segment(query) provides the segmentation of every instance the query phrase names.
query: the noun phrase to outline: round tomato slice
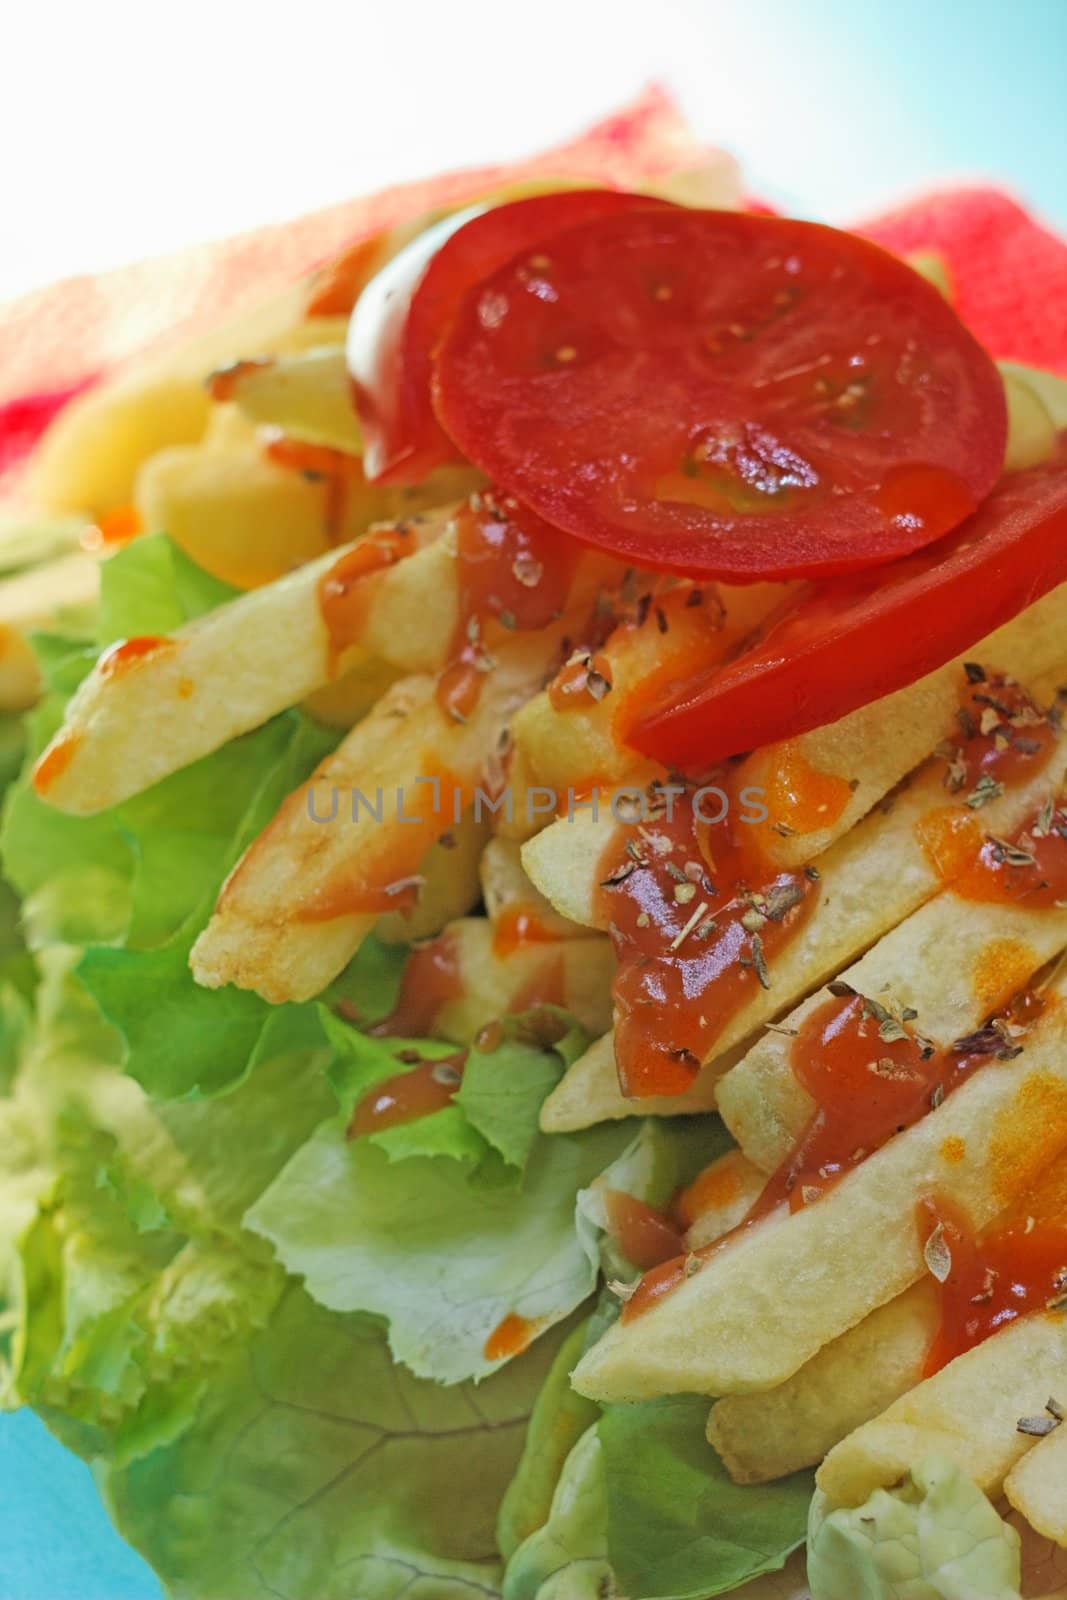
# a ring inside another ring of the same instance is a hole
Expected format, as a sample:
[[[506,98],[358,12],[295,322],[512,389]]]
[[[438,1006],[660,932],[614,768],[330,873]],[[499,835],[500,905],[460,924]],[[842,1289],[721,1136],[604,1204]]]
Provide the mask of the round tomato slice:
[[[521,252],[533,251],[546,237],[590,218],[641,208],[664,207],[668,203],[646,196],[607,190],[576,189],[530,197],[490,208],[472,207],[431,227],[402,251],[368,284],[357,302],[348,332],[348,363],[364,436],[364,469],[369,480],[381,482],[417,482],[434,468],[460,457],[436,418],[431,400],[432,356],[468,290]]]
[[[540,245],[535,260],[521,253],[467,294],[436,359],[436,403],[440,421],[463,453],[509,492],[568,533],[643,565],[736,581],[836,574],[893,559],[941,537],[972,511],[997,480],[1003,458],[1007,418],[1002,385],[992,362],[934,288],[902,262],[856,236],[811,223],[728,212],[647,209],[584,223]]]
[[[628,708],[627,744],[671,766],[695,772],[740,752],[790,737],[837,719],[912,682],[960,654],[1067,578],[1067,431],[1053,460],[1005,478],[972,518],[936,546],[875,571],[807,587],[770,622],[756,642],[732,661],[673,689],[652,706]]]

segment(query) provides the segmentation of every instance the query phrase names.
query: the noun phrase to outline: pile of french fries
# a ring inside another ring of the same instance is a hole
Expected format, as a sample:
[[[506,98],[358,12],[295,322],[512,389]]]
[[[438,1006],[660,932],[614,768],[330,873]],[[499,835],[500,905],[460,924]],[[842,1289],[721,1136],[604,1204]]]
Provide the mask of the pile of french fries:
[[[543,1129],[560,1135],[608,1118],[719,1111],[738,1145],[700,1180],[704,1200],[686,1238],[693,1252],[733,1230],[806,1128],[813,1104],[791,1070],[789,1042],[834,979],[901,1015],[939,1047],[974,1032],[1023,990],[1040,985],[1047,1003],[1016,1058],[982,1065],[951,1097],[857,1166],[815,1205],[773,1213],[736,1236],[641,1317],[616,1324],[577,1366],[575,1387],[604,1402],[694,1391],[710,1396],[709,1436],[738,1482],[763,1482],[815,1463],[831,1504],[856,1505],[935,1448],[952,1457],[993,1497],[1002,1494],[1045,1536],[1067,1544],[1067,1430],[1045,1404],[1067,1402],[1067,1315],[1057,1308],[1023,1318],[924,1380],[938,1304],[913,1217],[917,1198],[933,1187],[963,1205],[979,1228],[1024,1203],[1067,1206],[1067,908],[965,902],[923,846],[922,820],[950,802],[941,746],[965,685],[963,658],[836,723],[742,758],[733,783],[765,791],[772,816],[760,843],[781,868],[816,863],[821,887],[813,914],[720,1036],[689,1091],[669,1098],[628,1100],[619,1088],[611,1036],[613,952],[599,909],[598,862],[616,823],[607,811],[560,816],[536,797],[647,783],[658,772],[627,746],[617,719],[627,688],[684,660],[690,626],[711,627],[723,658],[782,598],[779,584],[707,591],[696,605],[686,584],[666,585],[654,613],[626,613],[633,576],[598,557],[582,557],[559,621],[530,635],[499,633],[476,710],[463,723],[442,714],[434,682],[449,661],[460,611],[453,507],[478,481],[462,467],[410,491],[380,491],[361,477],[359,428],[347,400],[343,318],[307,318],[310,283],[237,326],[70,408],[35,467],[38,501],[51,512],[95,517],[131,502],[145,528],[165,531],[202,565],[245,591],[118,675],[99,664],[71,701],[41,795],[60,810],[84,816],[117,804],[297,704],[346,730],[309,785],[292,794],[234,869],[190,957],[200,985],[237,985],[276,1003],[313,998],[341,973],[372,930],[394,942],[449,939],[459,983],[434,1025],[461,1043],[546,981],[596,1039],[545,1102]],[[967,660],[1016,679],[1048,708],[1067,679],[1067,585],[968,650]],[[365,623],[336,660],[319,607],[319,580],[344,553],[384,528],[405,528],[411,554],[366,578]],[[621,621],[603,645],[613,692],[587,705],[559,711],[546,692],[573,624],[598,591],[613,594]],[[1058,733],[1051,760],[1036,776],[993,797],[979,814],[983,834],[1007,837],[1064,794],[1067,739]],[[320,810],[355,793],[414,796],[436,774],[459,799],[419,811],[417,829],[359,807],[327,827]],[[329,482],[279,465],[263,452],[263,429],[329,451],[347,484],[339,527],[329,513]],[[394,855],[407,861],[417,897],[409,912],[353,908],[351,885],[375,880]],[[1014,420],[1011,467],[1030,462],[1050,428],[1048,406],[1012,372]],[[840,788],[846,799],[822,819],[790,810],[797,773]],[[72,551],[38,581],[70,583],[67,604],[90,599],[94,561]],[[11,667],[0,651],[0,701],[24,705],[34,692],[25,658]],[[477,808],[471,796],[507,781],[512,810]],[[31,603],[12,615],[12,588],[0,585],[0,614],[21,625],[36,618]],[[231,361],[222,399],[210,400],[203,379]],[[503,937],[518,917],[538,927],[532,943]],[[697,188],[699,203],[732,204],[735,196]],[[382,240],[372,266],[396,250],[406,234]],[[1020,1430],[1019,1420],[1045,1415],[1049,1429]]]

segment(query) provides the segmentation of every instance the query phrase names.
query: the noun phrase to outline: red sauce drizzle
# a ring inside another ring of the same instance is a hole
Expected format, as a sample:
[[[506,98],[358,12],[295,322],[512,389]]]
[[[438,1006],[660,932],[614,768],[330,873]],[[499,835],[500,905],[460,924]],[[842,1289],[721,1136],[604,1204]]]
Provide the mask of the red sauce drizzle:
[[[269,368],[275,364],[274,357],[261,357],[236,360],[210,374],[206,386],[212,399],[218,402],[223,403],[233,400],[237,387],[244,378],[255,372]]]
[[[458,944],[453,935],[446,933],[412,950],[404,967],[398,999],[391,1014],[369,1030],[377,1036],[419,1037],[432,1034],[437,1018],[448,1003],[462,995],[462,985]]]
[[[578,654],[564,665],[548,687],[549,702],[557,712],[588,708],[602,700],[611,689],[613,681],[611,663],[604,654]]]
[[[937,1283],[940,1305],[939,1329],[928,1353],[924,1376],[931,1376],[959,1355],[981,1343],[998,1330],[1022,1316],[1047,1309],[1067,1310],[1067,1214],[1029,1216],[1022,1204],[977,1235],[964,1211],[944,1195],[933,1195],[920,1202],[917,1221],[924,1246],[939,1225],[951,1262],[946,1280]]]
[[[456,1056],[424,1061],[374,1085],[357,1102],[346,1132],[347,1139],[365,1136],[422,1118],[448,1106],[461,1084],[466,1052],[459,1052]]]
[[[80,544],[90,554],[98,554],[120,548],[144,531],[144,525],[139,511],[135,505],[123,505],[98,515],[94,524],[87,528],[81,537]]]
[[[79,734],[67,734],[56,741],[45,750],[33,769],[32,780],[33,790],[43,798],[68,769],[83,741]]]
[[[541,922],[535,912],[515,904],[505,909],[496,920],[493,931],[493,953],[504,958],[517,950],[531,945],[555,942],[557,936]]]
[[[1017,1053],[1017,1036],[1042,1013],[1042,998],[1028,991],[1021,994],[1000,1019],[944,1051],[935,1052],[906,1030],[905,1039],[881,1039],[879,1019],[860,996],[836,996],[811,1014],[793,1045],[793,1070],[818,1105],[795,1150],[771,1178],[760,1197],[736,1229],[705,1246],[667,1261],[646,1274],[622,1309],[624,1322],[642,1314],[733,1238],[787,1201],[793,1211],[820,1198],[860,1161],[918,1120],[980,1065]]]
[[[1051,803],[1009,840],[986,836],[970,866],[953,881],[952,891],[963,898],[984,903],[1024,902],[1027,910],[1041,910],[1062,907],[1067,901],[1067,811],[1061,799],[1057,804]]]
[[[604,1195],[610,1231],[628,1260],[642,1271],[646,1271],[678,1256],[684,1249],[684,1241],[666,1214],[623,1191],[610,1190]]]
[[[338,449],[292,438],[276,430],[268,430],[264,447],[267,457],[281,467],[300,472],[308,481],[325,484],[325,530],[330,541],[338,539],[344,526],[351,487],[362,479],[361,463],[358,458]]]
[[[402,525],[379,529],[367,534],[352,548],[339,557],[319,580],[318,593],[319,609],[328,634],[329,667],[331,676],[335,675],[339,658],[363,636],[374,592],[368,588],[364,580],[397,564],[416,548],[409,527]]]
[[[144,660],[176,648],[176,641],[170,637],[149,635],[133,637],[115,644],[99,660],[97,670],[100,678],[111,679],[120,676]]]
[[[757,1221],[786,1201],[793,1212],[819,1199],[849,1171],[888,1142],[896,1134],[914,1125],[961,1084],[978,1067],[1016,1052],[1015,1038],[1041,1011],[1040,997],[1026,992],[1000,1020],[946,1049],[936,1050],[903,1024],[896,1024],[883,1009],[858,994],[830,998],[807,1018],[790,1049],[793,1074],[818,1107],[793,1152],[772,1176],[745,1221]],[[906,1036],[883,1038],[883,1029]]]
[[[948,785],[962,793],[970,793],[984,776],[1009,788],[1028,781],[1046,765],[1057,742],[1058,730],[1054,720],[1039,709],[1029,692],[1015,681],[1000,674],[974,680],[981,668],[973,667],[957,716],[959,738],[955,741],[954,758],[958,765],[949,767]]]
[[[524,1352],[536,1336],[538,1330],[536,1324],[512,1312],[502,1320],[487,1339],[483,1351],[485,1359],[494,1361],[512,1358]]]
[[[689,791],[645,823],[619,825],[599,865],[601,918],[610,930],[619,964],[613,988],[616,1014],[615,1045],[622,1089],[629,1096],[682,1093],[688,1087],[726,1025],[769,978],[775,955],[794,937],[815,901],[817,884],[803,872],[777,871],[759,858],[733,804],[720,824],[701,821],[723,808],[717,796],[704,794],[696,805]]]
[[[456,721],[467,721],[478,701],[482,680],[492,663],[484,641],[487,624],[494,623],[510,631],[537,631],[560,615],[566,600],[579,551],[572,541],[510,498],[483,491],[472,495],[456,516],[457,555],[456,562],[459,608],[450,661],[438,678],[437,699],[442,710]]]

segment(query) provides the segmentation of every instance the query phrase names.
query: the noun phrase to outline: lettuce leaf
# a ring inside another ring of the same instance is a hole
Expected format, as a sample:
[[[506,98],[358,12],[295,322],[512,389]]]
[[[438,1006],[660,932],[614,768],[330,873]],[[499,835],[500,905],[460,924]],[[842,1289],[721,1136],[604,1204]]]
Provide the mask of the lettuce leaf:
[[[450,1104],[428,1114],[358,1136],[398,1160],[419,1156],[445,1156],[474,1163],[491,1182],[517,1182],[539,1137],[539,1115],[544,1099],[587,1042],[583,1031],[558,1007],[541,1007],[502,1019],[486,1037],[464,1052],[463,1078]],[[446,1061],[457,1056],[457,1046],[444,1041],[370,1037],[347,1023],[324,1005],[319,1009],[323,1030],[335,1052],[329,1073],[343,1111],[350,1116],[355,1106],[375,1085],[417,1068],[425,1061]],[[493,1150],[513,1172],[502,1172],[499,1161],[486,1160]]]
[[[556,1488],[571,1450],[600,1417],[600,1406],[580,1395],[570,1386],[570,1374],[588,1345],[592,1318],[580,1322],[560,1347],[534,1405],[520,1462],[502,1501],[496,1528],[497,1543],[505,1560],[510,1561],[516,1550],[549,1520]]]
[[[318,1007],[323,1031],[334,1052],[328,1074],[346,1118],[371,1089],[428,1061],[445,1062],[456,1056],[456,1047],[443,1041],[372,1038],[341,1020],[328,1006]],[[425,1115],[359,1136],[361,1141],[381,1149],[392,1161],[421,1156],[443,1156],[481,1164],[490,1148],[454,1101]]]
[[[602,1600],[618,1594],[607,1550],[607,1504],[603,1454],[597,1429],[593,1424],[574,1445],[564,1463],[545,1524],[531,1535],[509,1560],[505,1575],[502,1600]]]
[[[487,1340],[507,1318],[518,1316],[537,1332],[561,1320],[591,1292],[597,1276],[596,1248],[576,1226],[577,1193],[612,1161],[630,1137],[629,1130],[608,1124],[580,1135],[538,1136],[520,1187],[488,1183],[455,1160],[418,1157],[396,1163],[367,1140],[348,1141],[344,1113],[323,1123],[247,1215],[245,1224],[269,1240],[288,1271],[303,1278],[312,1296],[332,1310],[372,1312],[388,1320],[392,1354],[420,1376],[451,1384],[492,1372],[501,1360],[486,1352]]]
[[[621,1591],[633,1600],[709,1600],[763,1573],[781,1569],[790,1553],[804,1541],[813,1481],[807,1472],[767,1485],[744,1487],[734,1484],[705,1437],[708,1400],[699,1396],[673,1396],[648,1402],[606,1408],[598,1427],[606,1481],[608,1552]]]
[[[569,1065],[580,1055],[589,1042],[580,1027],[560,1008],[547,1006],[501,1020],[494,1030],[496,1041],[491,1048],[478,1043],[470,1050],[456,1102],[474,1128],[494,1147],[509,1165],[523,1171],[539,1136],[539,1117],[542,1104]]]
[[[168,633],[237,596],[241,592],[198,567],[165,533],[154,533],[132,541],[102,565],[97,631],[101,646],[132,636]]]
[[[444,1389],[420,1381],[391,1364],[381,1330],[367,1318],[330,1313],[295,1288],[288,1292],[265,1329],[235,1346],[206,1391],[196,1421],[174,1443],[121,1466],[101,1466],[99,1480],[120,1532],[148,1559],[177,1600],[420,1600],[483,1600],[497,1593],[501,1567],[493,1544],[493,1521],[501,1486],[513,1471],[532,1404],[554,1351],[548,1339],[481,1385]]]
[[[95,946],[87,951],[79,969],[80,977],[126,1043],[126,1069],[151,1095],[162,1100],[221,1093],[241,1083],[258,1063],[272,1055],[322,1044],[321,1028],[315,1006],[271,1006],[253,993],[230,988],[212,992],[197,986],[187,965],[191,946],[209,914],[218,888],[233,862],[325,752],[327,737],[299,713],[288,713],[163,782],[110,815],[121,830],[132,860],[128,913],[131,939],[149,948]]]
[[[1020,1537],[1016,1530],[1003,1520],[983,1492],[950,1458],[933,1454],[914,1466],[901,1486],[890,1490],[878,1489],[859,1508],[831,1510],[823,1493],[817,1492],[811,1504],[809,1531],[809,1579],[814,1600],[890,1600],[905,1594],[908,1600],[1018,1600],[1021,1577]]]

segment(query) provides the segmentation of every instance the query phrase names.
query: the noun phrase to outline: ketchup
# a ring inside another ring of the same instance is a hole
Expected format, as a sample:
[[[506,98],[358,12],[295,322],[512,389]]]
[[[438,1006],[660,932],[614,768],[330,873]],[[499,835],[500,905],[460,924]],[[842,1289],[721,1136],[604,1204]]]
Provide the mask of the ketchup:
[[[456,516],[456,569],[459,607],[450,660],[438,679],[437,698],[442,710],[456,721],[467,721],[479,699],[482,679],[493,665],[484,641],[486,625],[493,622],[508,631],[537,631],[558,617],[564,608],[578,556],[574,542],[508,497],[484,491],[472,494]]]
[[[921,1200],[916,1220],[939,1295],[939,1328],[928,1353],[924,1375],[928,1377],[1020,1316],[1049,1309],[1067,1310],[1067,1206],[1061,1204],[1045,1209],[1038,1198],[1031,1213],[1023,1202],[981,1233],[976,1232],[965,1212],[946,1196],[935,1194]]]
[[[176,649],[178,641],[166,636],[147,635],[129,638],[112,646],[99,660],[97,670],[100,678],[113,678],[121,675],[145,659]]]
[[[792,1045],[793,1072],[816,1101],[816,1111],[795,1149],[769,1181],[760,1197],[736,1229],[691,1253],[681,1254],[646,1273],[622,1309],[623,1321],[632,1320],[666,1295],[739,1232],[753,1225],[786,1202],[793,1211],[816,1201],[858,1163],[941,1103],[973,1070],[992,1059],[1010,1059],[1020,1051],[1019,1038],[1044,1009],[1041,997],[1027,990],[1001,1017],[944,1051],[937,1052],[878,1005],[850,991],[837,994],[811,1014]],[[965,1154],[947,1140],[941,1154],[950,1161]]]
[[[354,483],[362,481],[362,466],[358,458],[338,449],[292,438],[275,429],[268,434],[265,446],[266,456],[279,466],[299,472],[310,481],[325,483],[325,528],[331,542],[338,540],[344,526],[350,491]]]
[[[449,1002],[463,994],[458,944],[454,935],[447,932],[430,941],[413,948],[404,966],[398,999],[391,1014],[369,1030],[377,1036],[419,1037],[432,1034],[439,1014]]]
[[[461,1084],[466,1052],[459,1052],[456,1056],[424,1061],[376,1084],[364,1094],[356,1104],[346,1132],[349,1139],[368,1135],[421,1118],[449,1106]]]
[[[616,1012],[615,1049],[623,1093],[633,1096],[682,1093],[688,1087],[728,1023],[761,986],[770,987],[773,959],[795,936],[817,897],[817,875],[768,867],[745,836],[753,830],[713,795],[699,798],[691,791],[664,798],[654,791],[646,822],[619,825],[599,862],[599,910],[612,938],[619,963],[613,989]],[[727,813],[721,822],[707,821],[723,810]]]
[[[623,1254],[634,1265],[644,1272],[676,1257],[684,1250],[684,1241],[678,1231],[665,1213],[623,1191],[609,1189],[604,1197],[610,1233],[617,1241]]]
[[[331,677],[336,673],[339,658],[362,638],[373,597],[366,585],[366,579],[393,566],[412,552],[416,546],[409,526],[401,524],[369,533],[337,559],[318,581],[319,610],[328,635],[329,668]]]
[[[793,1076],[816,1102],[816,1111],[793,1152],[770,1179],[745,1221],[756,1221],[787,1201],[793,1212],[817,1200],[854,1167],[937,1106],[976,1069],[994,1058],[1009,1059],[1022,1049],[1017,1040],[1043,1009],[1039,995],[1026,991],[1003,1016],[984,1029],[940,1051],[875,1002],[847,991],[832,996],[806,1019],[790,1048]]]

